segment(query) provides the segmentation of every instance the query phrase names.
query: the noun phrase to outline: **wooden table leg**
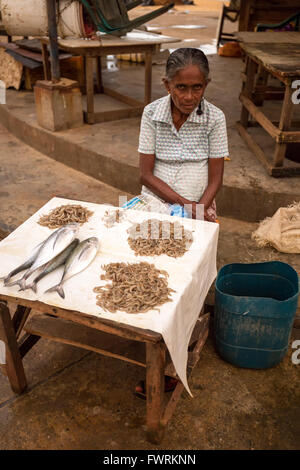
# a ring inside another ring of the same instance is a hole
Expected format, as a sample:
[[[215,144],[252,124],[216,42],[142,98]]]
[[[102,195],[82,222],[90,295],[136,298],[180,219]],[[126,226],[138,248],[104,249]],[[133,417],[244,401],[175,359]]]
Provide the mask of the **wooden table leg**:
[[[151,102],[152,88],[152,50],[148,51],[146,51],[145,56],[145,94],[144,101],[145,105],[149,104]]]
[[[13,324],[16,336],[17,340],[18,339],[21,333],[25,323],[31,311],[31,308],[18,305],[15,313],[13,317]]]
[[[243,90],[243,95],[249,98],[251,98],[254,82],[256,70],[257,65],[256,64],[249,56],[247,63],[246,77],[246,81]],[[246,129],[248,126],[249,112],[245,106],[243,106],[242,109],[240,122]]]
[[[264,98],[265,100],[265,95],[267,90],[269,73],[268,72],[261,64],[258,66],[258,70],[255,81],[255,86],[253,100],[256,106],[263,106]]]
[[[87,122],[92,125],[95,121],[94,110],[94,78],[93,69],[94,57],[88,56],[87,55],[85,59],[86,73],[86,88],[87,110]]]
[[[292,120],[293,108],[292,95],[293,91],[292,90],[291,85],[286,85],[284,98],[282,108],[280,120],[279,125],[279,129],[282,131],[286,131],[290,129],[291,124]],[[277,167],[283,166],[283,164],[286,152],[287,144],[285,143],[276,143],[275,149],[274,160],[274,166]]]
[[[161,425],[161,420],[163,407],[164,389],[164,378],[165,362],[166,348],[163,342],[157,343],[146,343],[146,384],[147,406],[147,437],[150,442],[157,444],[161,441],[164,429]]]
[[[46,44],[42,42],[41,44],[42,48],[43,67],[44,71],[44,79],[49,81],[50,79],[51,81],[51,74],[49,58],[50,56],[48,51],[47,44]]]
[[[13,325],[8,308],[5,302],[0,301],[0,339],[2,349],[5,345],[5,353],[6,358],[5,361],[7,375],[12,389],[15,393],[20,394],[26,389],[27,385],[25,374],[17,342]]]
[[[103,86],[102,71],[102,67],[101,56],[97,56],[99,57],[96,57],[96,64],[97,88],[97,92],[99,93],[103,93]]]

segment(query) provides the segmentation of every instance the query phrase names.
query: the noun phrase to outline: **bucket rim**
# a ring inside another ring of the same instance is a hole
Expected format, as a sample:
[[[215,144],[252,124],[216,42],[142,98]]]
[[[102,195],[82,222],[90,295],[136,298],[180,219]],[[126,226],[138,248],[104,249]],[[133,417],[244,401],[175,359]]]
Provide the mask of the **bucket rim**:
[[[294,281],[292,281],[283,275],[280,277],[284,278],[290,282],[293,282],[295,287],[295,293],[291,296],[287,298],[282,300],[278,300],[271,297],[259,297],[260,300],[266,300],[275,302],[276,304],[281,303],[293,301],[298,298],[299,292],[299,278],[298,274],[294,268],[290,264],[283,262],[274,260],[272,261],[261,262],[255,263],[229,263],[225,265],[219,270],[215,283],[215,288],[218,293],[229,297],[236,298],[240,300],[245,300],[251,298],[255,298],[255,296],[245,296],[230,294],[226,293],[219,289],[218,283],[223,276],[224,278],[224,272],[230,267],[235,267],[244,266],[242,267],[250,266],[254,268],[260,266],[275,265],[279,266],[281,265],[288,269],[295,278]],[[238,268],[237,271],[230,274],[239,274]],[[240,274],[246,274],[245,272],[240,271]],[[248,274],[257,274],[254,272],[250,272]],[[259,274],[268,274],[266,273],[256,273]],[[270,272],[269,274],[275,274]]]

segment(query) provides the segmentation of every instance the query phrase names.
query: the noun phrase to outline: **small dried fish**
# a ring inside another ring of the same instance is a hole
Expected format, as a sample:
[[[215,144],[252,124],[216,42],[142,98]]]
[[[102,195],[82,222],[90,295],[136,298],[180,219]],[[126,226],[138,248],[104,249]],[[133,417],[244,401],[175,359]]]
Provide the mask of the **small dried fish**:
[[[41,216],[38,222],[41,226],[46,226],[51,229],[59,228],[60,227],[72,223],[78,223],[82,225],[83,223],[87,222],[93,213],[86,208],[80,205],[63,205],[51,210],[48,214]]]
[[[155,268],[154,264],[150,264],[145,262],[139,263],[111,263],[101,267],[105,270],[105,274],[101,275],[101,279],[106,279],[112,281],[110,285],[94,287],[94,292],[97,293],[97,305],[113,313],[119,310],[132,314],[143,313],[153,309],[157,309],[158,306],[163,304],[172,300],[169,296],[171,292],[176,292],[168,287],[167,276],[168,278],[168,272]]]
[[[145,256],[149,256],[165,254],[171,257],[181,257],[189,248],[193,241],[193,236],[191,231],[187,230],[178,222],[172,223],[166,220],[164,222],[157,219],[149,219],[139,224],[133,224],[127,231],[129,234],[128,241],[129,245],[136,255]]]

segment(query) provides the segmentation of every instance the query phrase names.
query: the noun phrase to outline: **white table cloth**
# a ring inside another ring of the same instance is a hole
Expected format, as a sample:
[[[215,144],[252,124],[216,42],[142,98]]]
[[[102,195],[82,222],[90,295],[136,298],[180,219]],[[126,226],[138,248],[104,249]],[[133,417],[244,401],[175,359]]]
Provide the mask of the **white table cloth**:
[[[48,237],[52,230],[37,223],[41,215],[61,205],[70,204],[79,204],[93,211],[92,218],[80,227],[78,237],[80,241],[94,235],[100,239],[100,247],[96,257],[86,270],[67,281],[64,286],[65,300],[56,293],[45,294],[44,291],[58,282],[62,272],[62,267],[45,277],[38,283],[38,290],[36,294],[32,290],[19,291],[19,286],[7,287],[0,281],[0,293],[4,295],[39,301],[50,305],[81,312],[129,325],[154,331],[162,334],[179,378],[190,394],[186,372],[189,340],[209,289],[216,276],[216,256],[219,228],[218,224],[195,220],[169,216],[157,213],[127,210],[125,221],[110,228],[105,227],[102,218],[106,210],[113,210],[113,206],[96,204],[54,197],[0,243],[0,277],[4,276],[27,259],[32,249],[39,243]],[[127,262],[136,263],[143,261],[152,263],[159,269],[165,270],[169,273],[168,284],[175,292],[171,294],[172,300],[160,306],[159,311],[153,310],[139,314],[129,314],[119,311],[115,313],[106,312],[96,304],[96,295],[93,291],[95,286],[105,285],[107,281],[99,280],[103,271],[100,266],[114,262]],[[128,234],[127,230],[133,223],[140,222],[153,217],[160,220],[179,221],[185,228],[193,231],[193,242],[190,248],[182,257],[172,258],[166,255],[154,256],[136,256],[127,243]],[[13,280],[21,277],[24,273],[20,273]]]

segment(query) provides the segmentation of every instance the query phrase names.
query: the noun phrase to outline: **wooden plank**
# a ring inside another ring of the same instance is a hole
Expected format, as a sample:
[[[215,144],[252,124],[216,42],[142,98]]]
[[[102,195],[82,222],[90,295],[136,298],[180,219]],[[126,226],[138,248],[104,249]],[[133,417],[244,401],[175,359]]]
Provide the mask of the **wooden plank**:
[[[192,355],[189,362],[188,363],[188,368],[193,369],[197,363],[199,359],[200,355],[201,352],[207,339],[209,332],[209,314],[208,317],[205,321],[203,325],[203,328],[200,335],[195,347],[192,352]]]
[[[94,115],[94,123],[106,122],[116,120],[135,117],[139,116],[143,113],[144,106],[139,107],[123,109],[101,112],[95,112]],[[88,118],[88,113],[84,111],[84,116],[87,123],[89,123]]]
[[[50,55],[48,51],[47,45],[45,43],[41,43],[42,49],[43,66],[44,74],[44,79],[48,81],[49,80],[51,80],[51,76],[50,63],[49,59]]]
[[[222,8],[222,10],[219,15],[219,18],[217,28],[217,33],[216,35],[217,41],[216,45],[217,49],[218,49],[222,34],[225,17],[225,12],[226,6],[223,4],[221,8]],[[224,35],[226,34],[225,32]]]
[[[199,359],[200,355],[208,336],[209,330],[209,321],[210,315],[209,313],[200,317],[197,321],[194,331],[197,336],[197,341],[193,349],[189,354],[188,364],[187,368],[187,372],[188,378],[196,365]],[[166,427],[173,414],[182,392],[184,388],[183,384],[179,382],[174,390],[170,399],[165,409],[161,421],[161,426]]]
[[[275,44],[261,44],[241,43],[240,45],[247,55],[260,63],[275,76],[292,79],[300,76],[300,41],[299,44],[283,44],[279,43]]]
[[[155,444],[159,444],[163,436],[164,429],[161,424],[161,420],[163,408],[164,386],[164,380],[165,358],[166,348],[163,342],[155,344],[147,343],[146,348],[146,361],[147,365],[146,374],[146,385],[147,407],[147,437],[150,442]]]
[[[6,349],[6,370],[9,381],[12,389],[15,393],[20,394],[26,389],[27,385],[26,379],[22,362],[16,338],[12,322],[8,308],[5,302],[0,301],[0,339],[5,343]]]
[[[248,30],[248,26],[249,22],[251,5],[252,1],[250,0],[241,0],[240,7],[239,23],[238,30],[240,31],[244,31]]]
[[[292,167],[273,167],[268,161],[263,151],[259,145],[255,141],[252,136],[251,136],[240,122],[236,124],[239,132],[241,136],[246,143],[250,149],[260,161],[271,176],[277,177],[290,176],[295,176],[300,174],[300,166]]]
[[[282,109],[280,118],[279,127],[280,131],[288,131],[290,128],[292,119],[293,111],[293,106],[292,97],[293,91],[290,85],[285,87],[285,94],[282,106]],[[278,167],[282,166],[285,156],[287,147],[286,143],[282,143],[276,142],[274,157],[274,167]],[[300,130],[299,135],[300,137]]]
[[[179,381],[169,400],[166,407],[165,408],[161,421],[161,426],[165,428],[172,417],[172,416],[176,408],[178,402],[184,389],[184,385],[180,382]]]
[[[116,48],[135,47],[139,46],[144,47],[158,44],[167,43],[180,42],[179,38],[172,37],[138,30],[127,33],[126,36],[121,37],[113,36],[101,36],[100,41],[99,39],[86,41],[83,39],[58,39],[58,45],[63,49],[67,49],[72,50],[80,48],[85,49],[109,49],[112,47]],[[42,39],[48,42],[47,37]]]
[[[247,68],[246,73],[247,77],[243,87],[243,95],[248,98],[249,97],[250,98],[252,94],[255,76],[256,70],[256,65],[254,61],[249,58],[247,58]],[[247,107],[243,105],[241,113],[241,121],[245,128],[248,124],[249,114]]]
[[[87,108],[87,122],[92,125],[95,121],[94,110],[94,82],[93,65],[94,59],[91,57],[87,56],[85,60],[86,70],[86,86]]]
[[[238,122],[237,125],[238,130],[241,136],[248,146],[260,161],[271,176],[271,171],[272,167],[268,162],[264,153],[260,146],[257,144],[247,131],[246,129],[241,122]]]
[[[65,78],[77,81],[79,84],[81,91],[85,93],[86,92],[85,81],[85,69],[83,63],[83,57],[79,56],[75,56],[60,61],[61,74]],[[44,80],[45,78],[44,67],[39,67],[33,70],[25,67],[25,88],[28,90],[32,90],[34,85],[39,80]],[[48,72],[50,73],[50,67]]]
[[[35,52],[25,49],[18,47],[17,48],[13,50],[13,51],[21,56],[31,59],[42,64],[43,62],[43,57],[42,53]],[[71,57],[71,54],[67,53],[64,53],[59,55],[59,60],[61,60],[66,59]]]
[[[255,105],[258,106],[262,106],[265,98],[266,92],[268,88],[268,80],[269,74],[267,70],[261,65],[263,64],[259,64],[254,86],[253,99]]]
[[[9,301],[32,308],[34,311],[44,313],[53,314],[61,318],[73,321],[80,324],[92,327],[99,330],[129,339],[146,342],[158,342],[162,340],[162,334],[149,330],[131,326],[110,320],[97,317],[97,316],[75,311],[72,311],[48,305],[38,301],[32,301],[13,296],[9,296],[1,294],[0,296],[0,300]]]
[[[114,98],[131,106],[138,107],[144,107],[144,103],[141,102],[135,99],[117,92],[117,91],[107,87],[105,87],[104,86],[103,91],[105,94]]]
[[[278,140],[283,141],[291,141],[292,143],[294,136],[295,138],[299,135],[298,134],[300,131],[293,130],[295,131],[289,131],[281,132],[278,137]],[[296,120],[291,122],[291,128],[300,128],[300,121]],[[249,122],[248,127],[257,127],[261,125],[259,123],[255,121],[250,121],[252,122]],[[279,121],[272,121],[273,125],[278,128],[279,124]]]
[[[282,131],[275,140],[280,143],[280,142],[287,143],[299,143],[300,141],[300,131]]]
[[[0,41],[0,48],[2,48],[11,50],[15,50],[19,47],[14,43],[9,43]]]
[[[26,323],[25,330],[28,334],[47,338],[58,342],[75,346],[96,352],[105,356],[116,358],[139,366],[146,367],[145,348],[144,344],[121,338],[116,339],[114,335],[108,334],[95,329],[66,320],[43,314],[45,315],[35,315]]]
[[[30,308],[19,305],[18,305],[15,313],[13,317],[13,324],[16,336],[17,340],[21,333],[25,323],[31,311],[31,309]]]
[[[243,106],[254,118],[268,133],[271,137],[275,139],[276,137],[280,135],[280,130],[274,126],[271,120],[267,118],[265,114],[246,96],[242,93],[240,96],[240,101],[242,102]],[[241,119],[242,124],[246,127],[245,124]]]
[[[236,32],[235,35],[238,40],[246,43],[257,44],[288,44],[290,45],[295,44],[299,44],[300,39],[299,38],[299,32],[288,31],[272,32],[274,31],[258,32],[240,31],[242,32]]]
[[[151,102],[152,90],[152,50],[150,51],[146,51],[145,56],[145,90],[144,101],[145,105],[149,104]]]
[[[41,337],[40,336],[25,334],[21,339],[18,344],[19,344],[19,349],[21,358],[23,359],[23,358],[35,344],[39,341]]]
[[[189,343],[193,347],[189,347],[188,359],[187,366],[190,372],[196,364],[199,358],[198,355],[202,348],[205,343],[209,329],[209,320],[210,314],[208,313],[198,318],[195,326]],[[165,375],[179,379],[175,370],[174,366],[169,356],[169,361],[166,366],[165,371]],[[202,343],[204,336],[205,338],[203,345]],[[201,346],[199,351],[199,343]]]
[[[96,59],[96,69],[97,87],[97,92],[99,93],[103,93],[104,91],[103,86],[102,69],[102,65],[101,58],[99,55]]]

